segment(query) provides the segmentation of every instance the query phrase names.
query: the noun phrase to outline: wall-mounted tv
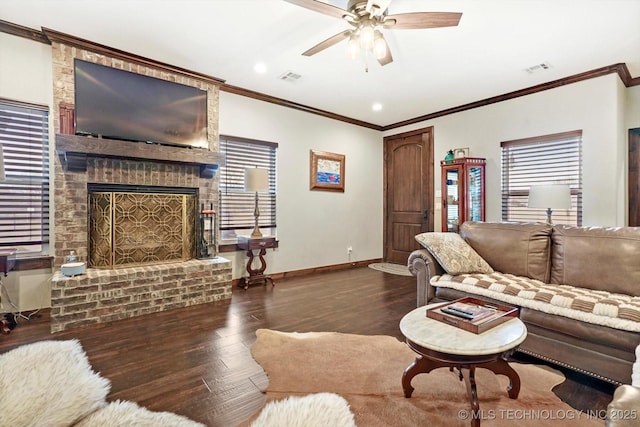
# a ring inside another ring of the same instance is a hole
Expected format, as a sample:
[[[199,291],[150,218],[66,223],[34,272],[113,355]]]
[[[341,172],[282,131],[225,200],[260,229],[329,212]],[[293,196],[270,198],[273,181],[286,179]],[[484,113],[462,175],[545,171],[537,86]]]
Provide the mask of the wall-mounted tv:
[[[75,81],[75,133],[81,135],[89,135],[106,138],[195,147],[208,148],[207,135],[207,92],[197,88],[76,59],[74,65]]]

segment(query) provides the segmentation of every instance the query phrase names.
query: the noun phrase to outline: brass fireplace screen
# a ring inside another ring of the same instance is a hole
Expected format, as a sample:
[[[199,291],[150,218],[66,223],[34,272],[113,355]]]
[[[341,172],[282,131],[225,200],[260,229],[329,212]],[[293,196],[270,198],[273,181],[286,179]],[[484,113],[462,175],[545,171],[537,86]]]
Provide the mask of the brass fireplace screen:
[[[88,263],[91,268],[116,268],[155,264],[167,262],[184,261],[194,258],[196,253],[196,227],[197,195],[185,194],[168,194],[125,192],[103,192],[89,192],[89,248]]]

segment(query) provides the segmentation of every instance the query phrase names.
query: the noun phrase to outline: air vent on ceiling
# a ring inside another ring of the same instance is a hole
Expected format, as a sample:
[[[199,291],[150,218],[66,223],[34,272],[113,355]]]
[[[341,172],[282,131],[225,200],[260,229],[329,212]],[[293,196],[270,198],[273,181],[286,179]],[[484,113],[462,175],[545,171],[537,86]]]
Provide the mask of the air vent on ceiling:
[[[530,74],[547,70],[551,68],[551,64],[548,62],[542,62],[544,63],[537,64],[533,66],[527,68],[524,70]]]
[[[281,80],[291,82],[295,82],[299,80],[302,76],[299,74],[289,71],[288,71],[279,76],[280,81]]]

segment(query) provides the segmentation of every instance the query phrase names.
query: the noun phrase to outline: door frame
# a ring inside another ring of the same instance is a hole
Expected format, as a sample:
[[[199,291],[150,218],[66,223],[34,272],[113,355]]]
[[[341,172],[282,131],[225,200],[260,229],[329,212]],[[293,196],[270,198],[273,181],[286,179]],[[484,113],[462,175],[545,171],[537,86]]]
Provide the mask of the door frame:
[[[429,156],[432,166],[430,174],[426,177],[427,181],[423,187],[428,188],[431,195],[431,201],[429,204],[429,211],[428,230],[434,230],[435,205],[434,180],[435,167],[434,152],[434,125],[393,135],[384,136],[383,141],[383,260],[387,262],[387,254],[388,250],[387,243],[388,206],[389,202],[388,197],[388,178],[387,174],[388,160],[388,141],[412,136],[428,134],[429,142]]]

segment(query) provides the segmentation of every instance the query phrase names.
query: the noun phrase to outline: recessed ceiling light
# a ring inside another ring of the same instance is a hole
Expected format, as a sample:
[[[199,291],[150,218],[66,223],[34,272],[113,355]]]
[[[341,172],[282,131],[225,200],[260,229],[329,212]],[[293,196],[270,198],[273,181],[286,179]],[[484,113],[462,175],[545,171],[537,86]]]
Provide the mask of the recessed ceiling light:
[[[381,103],[374,103],[372,106],[373,111],[381,111],[383,107]]]
[[[262,62],[259,62],[254,65],[254,71],[259,74],[263,74],[266,73],[267,69],[267,65],[266,64]]]

